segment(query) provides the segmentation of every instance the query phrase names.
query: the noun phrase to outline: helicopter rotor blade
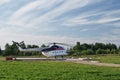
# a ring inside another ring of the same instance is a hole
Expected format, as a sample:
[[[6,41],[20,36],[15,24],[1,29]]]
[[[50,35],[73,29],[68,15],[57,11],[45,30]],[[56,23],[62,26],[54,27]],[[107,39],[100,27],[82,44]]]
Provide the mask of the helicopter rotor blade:
[[[54,42],[52,43],[48,43],[49,45],[53,45],[57,44],[70,47],[72,48],[73,46],[69,44],[64,43],[60,43]]]

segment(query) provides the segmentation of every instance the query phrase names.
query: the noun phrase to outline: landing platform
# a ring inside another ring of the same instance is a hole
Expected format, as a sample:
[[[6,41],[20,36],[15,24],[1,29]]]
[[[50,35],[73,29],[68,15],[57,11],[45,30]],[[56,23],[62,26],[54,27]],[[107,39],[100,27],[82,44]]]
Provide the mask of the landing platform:
[[[54,61],[57,60],[55,61],[60,60],[66,60],[66,58],[13,58],[13,60],[35,60],[48,61],[52,61],[52,60]]]

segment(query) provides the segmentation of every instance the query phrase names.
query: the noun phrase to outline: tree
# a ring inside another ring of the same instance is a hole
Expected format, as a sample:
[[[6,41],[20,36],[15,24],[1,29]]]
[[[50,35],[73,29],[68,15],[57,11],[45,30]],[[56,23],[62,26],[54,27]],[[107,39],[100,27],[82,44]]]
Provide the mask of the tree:
[[[91,45],[90,45],[86,43],[85,43],[81,45],[83,51],[84,50],[91,49]]]
[[[7,43],[5,46],[4,54],[2,55],[7,56],[11,54],[11,52],[10,45]]]
[[[37,45],[29,45],[31,44],[27,45],[27,48],[39,48],[39,46]]]
[[[44,44],[42,44],[41,47],[48,47]]]
[[[117,47],[115,44],[113,44],[111,45],[112,49],[115,49],[116,51]]]
[[[2,51],[0,46],[0,55],[2,55]]]
[[[18,48],[14,42],[12,45],[9,45],[8,42],[5,46],[4,54],[2,55],[6,56],[13,55],[18,55],[19,51]]]
[[[101,43],[95,43],[95,50],[101,49],[105,49],[105,44]]]
[[[80,53],[81,47],[80,42],[77,42],[73,49],[76,51],[79,51]]]
[[[110,54],[111,53],[110,49],[106,49],[105,52],[106,50],[106,54]]]
[[[89,49],[85,50],[82,50],[81,54],[82,53],[84,55],[90,55],[94,54],[93,50]]]
[[[13,43],[10,47],[12,54],[13,55],[18,55],[19,51],[19,50],[15,43]]]
[[[39,48],[39,46],[37,45],[32,45],[32,48]]]
[[[71,55],[75,54],[75,52],[71,47],[68,51],[69,55]]]
[[[96,54],[105,54],[105,50],[103,49],[97,49],[96,52]]]
[[[118,54],[117,50],[113,49],[111,50],[111,54]]]
[[[116,51],[117,47],[115,44],[108,43],[107,45],[106,43],[106,49],[110,49],[110,51],[113,49],[115,49]]]
[[[22,43],[18,43],[18,44],[21,48],[25,49],[26,47],[24,42],[20,42]]]

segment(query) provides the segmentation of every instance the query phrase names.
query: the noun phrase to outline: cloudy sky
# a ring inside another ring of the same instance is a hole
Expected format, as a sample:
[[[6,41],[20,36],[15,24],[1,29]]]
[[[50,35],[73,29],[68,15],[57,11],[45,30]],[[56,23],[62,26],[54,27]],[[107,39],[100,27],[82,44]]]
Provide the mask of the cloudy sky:
[[[30,44],[28,43],[35,44],[40,44],[50,42],[62,42],[71,44],[75,44],[75,42],[79,41],[82,43],[86,42],[87,43],[93,43],[97,42],[110,43],[108,42],[114,43],[118,45],[120,45],[120,0],[0,0],[0,45],[3,49],[6,43],[12,43],[11,40],[18,41],[25,41],[25,43]]]

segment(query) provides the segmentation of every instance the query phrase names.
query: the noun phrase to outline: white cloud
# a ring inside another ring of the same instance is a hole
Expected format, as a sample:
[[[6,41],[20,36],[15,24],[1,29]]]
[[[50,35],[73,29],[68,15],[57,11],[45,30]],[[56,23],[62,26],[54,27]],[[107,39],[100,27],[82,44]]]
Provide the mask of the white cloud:
[[[47,0],[37,0],[35,1],[30,3],[22,7],[18,10],[12,15],[10,21],[11,19],[12,24],[21,25],[23,24],[24,25],[27,23],[24,23],[28,21],[30,23],[29,25],[33,26],[37,24],[40,24],[40,22],[42,23],[44,22],[48,22],[52,20],[50,19],[56,18],[54,17],[60,16],[60,15],[73,9],[83,7],[87,5],[88,4],[88,0],[73,0],[75,1],[71,0],[64,0],[66,1],[62,0],[58,0],[60,1],[54,0],[50,1],[50,2]],[[33,14],[32,15],[28,13],[31,12],[33,10],[35,10],[36,9],[41,11],[45,9],[48,9],[61,2],[63,1],[65,2],[61,5],[48,12],[44,14],[39,16],[40,17],[34,18],[31,17],[34,15],[35,15],[34,12],[32,12]],[[47,3],[49,2],[49,4]]]
[[[48,26],[50,27],[50,25],[45,25],[51,23],[54,21],[55,21],[54,18],[63,14],[64,13],[76,8],[84,7],[85,6],[89,3],[91,2],[87,2],[90,0],[73,0],[75,1],[71,0],[58,0],[60,1],[54,0],[50,1],[50,2],[47,0],[36,0],[34,1],[29,3],[17,10],[10,18],[9,25],[16,26],[20,26],[25,29],[30,29],[28,28],[32,29],[40,27],[44,30],[41,31],[53,31],[56,29],[52,27],[50,28],[48,28]],[[38,16],[39,17],[35,17],[33,16],[37,16],[36,15],[37,11],[41,11],[41,12],[47,9],[53,8],[53,5],[54,7],[57,3],[58,4],[62,2],[65,2],[59,6],[56,7],[48,12]],[[34,9],[36,12],[33,12]],[[49,4],[47,3],[49,2]],[[38,26],[39,25],[41,26]]]
[[[21,17],[22,17],[32,10],[33,10],[38,7],[42,4],[46,5],[44,4],[46,0],[40,0],[42,1],[38,0],[34,0],[36,1],[29,3],[26,5],[17,10],[12,16],[11,19],[14,20],[21,19]]]
[[[53,22],[58,20],[55,20],[55,18],[63,14],[64,13],[65,13],[77,8],[81,8],[93,3],[96,3],[101,1],[103,0],[96,0],[98,1],[90,0],[92,1],[88,0],[58,0],[60,1],[54,0],[50,1],[50,2],[47,0],[36,0],[33,2],[31,2],[26,5],[22,7],[18,10],[12,15],[10,20],[11,20],[10,24],[18,25],[20,26],[31,27],[42,24],[52,23]],[[76,16],[76,17],[72,19],[73,18],[69,18],[69,20],[67,21],[65,21],[64,25],[68,25],[70,26],[70,25],[74,25],[75,23],[75,25],[92,23],[92,21],[88,21],[88,20],[84,18],[88,16],[90,16],[89,14],[85,15],[83,13],[81,18],[81,14],[80,16]],[[34,17],[35,14],[36,16],[36,12],[32,12],[33,10],[37,10],[41,11],[41,12],[45,10],[49,9],[52,8],[54,9],[50,10],[50,11],[38,16],[39,17]],[[64,2],[59,6],[53,7],[54,6],[57,4],[62,3],[60,2]],[[91,14],[91,16],[94,16],[99,14],[101,13],[93,13],[95,14]],[[31,12],[33,14],[28,14]],[[69,22],[71,24],[69,25]],[[49,4],[47,3],[49,2]]]
[[[120,10],[116,10],[106,11],[97,10],[95,11],[85,12],[85,13],[78,15],[80,16],[74,16],[76,17],[67,20],[62,24],[64,25],[73,26],[77,25],[92,24],[108,24],[106,23],[112,24],[109,22],[112,22],[120,20],[120,16],[119,18],[120,14],[119,16]],[[95,19],[90,19],[89,21],[89,17],[93,17]],[[101,17],[97,18],[97,16],[99,16],[102,15]]]
[[[97,23],[107,23],[120,20],[119,16],[118,18],[103,18],[97,21]]]
[[[87,29],[82,29],[79,31],[85,32],[93,29],[89,29],[85,28]]]
[[[10,2],[12,0],[0,0],[0,5],[2,5]]]
[[[54,4],[59,2],[63,0],[56,1],[56,0],[49,1],[47,0],[36,0],[33,2],[31,2],[17,10],[11,17],[10,20],[12,23],[13,24],[14,24],[18,25],[16,24],[21,25],[19,24],[23,25],[21,24],[25,25],[27,23],[24,23],[28,21],[29,22],[31,18],[33,19],[31,20],[35,19],[33,18],[31,17],[37,14],[35,14],[36,12],[34,14],[33,10],[38,10],[42,12],[44,9],[48,9],[54,5]],[[33,14],[28,14],[31,13]]]
[[[64,13],[76,8],[80,8],[86,6],[88,4],[88,0],[73,0],[75,1],[71,0],[65,0],[65,2],[60,6],[55,9],[54,9],[47,13],[33,20],[33,22],[36,22],[34,23],[39,22],[46,22],[55,18],[56,17],[57,17],[63,14]]]
[[[119,21],[120,19],[120,13],[119,15],[120,11],[120,10],[113,10],[111,11],[105,11],[104,15],[101,17],[103,18],[101,18],[97,21],[95,22],[100,23],[108,23],[116,21]]]

